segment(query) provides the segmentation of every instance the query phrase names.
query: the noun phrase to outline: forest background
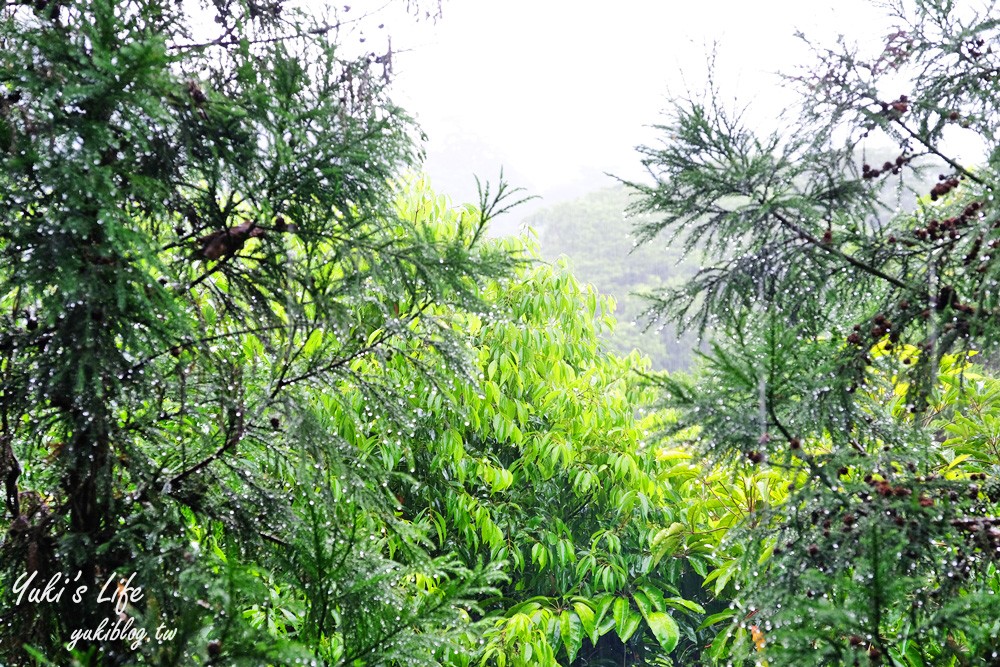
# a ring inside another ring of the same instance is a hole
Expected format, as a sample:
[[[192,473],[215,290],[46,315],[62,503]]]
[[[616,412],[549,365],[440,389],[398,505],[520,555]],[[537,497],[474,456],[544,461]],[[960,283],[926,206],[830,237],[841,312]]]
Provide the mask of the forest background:
[[[573,252],[570,262],[546,261],[530,236],[490,238],[489,224],[525,205],[525,193],[503,180],[478,182],[475,203],[455,205],[421,178],[420,129],[392,97],[394,51],[368,50],[346,7],[324,16],[275,0],[216,0],[201,7],[169,2],[94,0],[5,4],[0,25],[0,253],[0,465],[5,507],[0,576],[0,649],[6,664],[485,665],[727,664],[990,665],[999,661],[998,383],[978,360],[992,358],[998,335],[996,169],[998,24],[988,6],[902,0],[884,9],[895,28],[872,43],[819,45],[787,81],[801,102],[771,130],[762,130],[715,84],[667,100],[662,122],[635,158],[647,175],[618,187],[534,216],[545,252]],[[603,281],[602,265],[637,244],[615,285],[648,292],[643,302],[622,295],[622,315],[653,326],[653,340],[630,329],[616,340],[613,302],[573,275],[573,262]],[[956,132],[982,147],[976,162],[954,152]],[[418,19],[433,20],[441,6],[409,4]],[[690,336],[679,354],[675,332]]]

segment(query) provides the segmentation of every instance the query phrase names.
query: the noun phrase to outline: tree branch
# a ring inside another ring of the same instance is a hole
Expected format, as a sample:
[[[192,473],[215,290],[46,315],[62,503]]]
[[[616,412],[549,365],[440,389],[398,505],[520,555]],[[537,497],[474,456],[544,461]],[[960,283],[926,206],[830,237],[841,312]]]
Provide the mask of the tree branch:
[[[227,435],[224,443],[214,452],[191,467],[174,476],[164,484],[165,493],[169,493],[178,484],[188,477],[203,469],[214,461],[219,459],[228,451],[237,447],[245,432],[244,406],[241,404],[230,413],[230,422],[227,428]]]
[[[897,278],[889,275],[865,262],[843,252],[829,244],[824,243],[799,225],[777,211],[771,211],[772,215],[783,225],[792,230],[804,240],[830,254],[840,258],[848,263],[901,289],[909,289],[908,285]]]

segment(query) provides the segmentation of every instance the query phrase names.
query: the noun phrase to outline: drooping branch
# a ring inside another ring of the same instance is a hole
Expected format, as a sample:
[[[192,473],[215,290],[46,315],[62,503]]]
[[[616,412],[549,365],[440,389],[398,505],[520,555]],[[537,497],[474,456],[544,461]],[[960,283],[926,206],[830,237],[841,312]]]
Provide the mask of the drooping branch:
[[[241,404],[229,410],[225,441],[221,446],[211,454],[187,469],[175,475],[164,484],[163,488],[165,493],[169,493],[187,478],[203,469],[229,452],[235,450],[245,434],[245,407]]]
[[[908,285],[902,281],[859,259],[838,249],[816,237],[796,223],[777,211],[771,211],[772,215],[784,226],[793,231],[800,237],[821,250],[839,258],[851,265],[865,272],[904,290],[909,289]]]

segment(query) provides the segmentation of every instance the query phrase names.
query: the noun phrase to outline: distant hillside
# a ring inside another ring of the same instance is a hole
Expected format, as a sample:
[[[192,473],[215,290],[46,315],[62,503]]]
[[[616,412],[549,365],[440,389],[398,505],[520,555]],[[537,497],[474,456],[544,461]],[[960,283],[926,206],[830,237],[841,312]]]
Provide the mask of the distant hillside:
[[[616,298],[619,327],[610,342],[617,351],[630,352],[634,347],[651,358],[655,368],[670,370],[686,369],[690,364],[695,343],[693,335],[679,341],[671,327],[645,332],[641,315],[646,307],[644,300],[634,294],[669,284],[676,284],[697,271],[697,260],[682,261],[680,249],[666,246],[666,236],[636,249],[632,230],[637,219],[624,216],[629,200],[629,191],[621,185],[595,191],[572,200],[533,212],[524,218],[523,224],[534,228],[540,236],[543,256],[550,261],[565,255],[579,279]],[[915,205],[917,196],[926,195],[938,180],[938,173],[952,173],[932,156],[922,156],[910,165],[921,164],[922,172],[918,174],[908,173],[904,189],[899,177],[887,175],[880,180],[880,198],[884,207],[879,217],[890,216],[900,209],[910,209]],[[879,166],[894,162],[903,150],[894,145],[874,144],[858,152],[855,162]]]
[[[660,241],[635,248],[631,232],[635,219],[624,216],[630,197],[624,185],[592,192],[574,200],[537,211],[523,221],[539,233],[543,257],[551,262],[565,255],[578,279],[594,285],[600,292],[613,296],[617,302],[616,316],[620,324],[610,342],[614,349],[626,353],[636,348],[651,358],[655,369],[676,370],[686,369],[690,364],[695,339],[689,335],[678,342],[675,330],[669,326],[644,332],[640,316],[646,306],[644,300],[635,294],[678,281],[693,274],[698,268],[693,261],[682,261],[679,249],[667,247]]]

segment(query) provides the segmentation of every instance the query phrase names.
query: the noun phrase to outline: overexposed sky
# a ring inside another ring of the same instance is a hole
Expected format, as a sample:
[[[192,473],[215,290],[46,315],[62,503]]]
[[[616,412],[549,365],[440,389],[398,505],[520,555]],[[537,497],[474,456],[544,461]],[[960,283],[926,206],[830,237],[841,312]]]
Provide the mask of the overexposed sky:
[[[770,122],[791,100],[780,88],[776,71],[790,71],[807,50],[794,35],[797,29],[828,43],[841,32],[857,39],[878,39],[886,33],[884,11],[863,0],[761,0],[708,0],[689,2],[638,0],[599,2],[588,0],[445,0],[442,18],[434,25],[395,25],[394,46],[409,41],[396,63],[396,98],[418,118],[429,137],[427,168],[436,184],[461,191],[464,160],[471,190],[471,171],[492,178],[502,164],[512,181],[550,200],[566,193],[612,184],[603,172],[638,178],[642,172],[634,146],[656,139],[648,126],[657,122],[671,95],[703,88],[708,54],[717,43],[718,82],[724,93],[750,105],[752,115]]]
[[[806,47],[794,34],[799,29],[819,43],[832,44],[839,33],[861,42],[879,43],[889,27],[884,9],[867,0],[709,0],[682,2],[671,0],[443,0],[443,16],[436,21],[416,21],[402,13],[400,3],[365,23],[365,46],[381,54],[388,34],[394,50],[395,99],[418,119],[428,137],[426,168],[437,188],[461,201],[474,197],[473,173],[493,180],[502,165],[509,181],[543,197],[544,204],[612,184],[605,172],[631,178],[642,177],[636,145],[655,141],[652,126],[672,96],[703,89],[709,53],[716,44],[717,80],[724,96],[750,105],[750,116],[773,126],[776,117],[793,99],[781,89],[777,71],[789,72],[805,60]],[[342,5],[333,5],[342,16],[355,16],[387,0],[361,0],[344,15]],[[303,0],[303,4],[319,9],[321,0]]]

